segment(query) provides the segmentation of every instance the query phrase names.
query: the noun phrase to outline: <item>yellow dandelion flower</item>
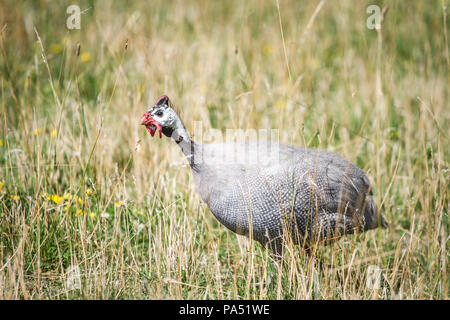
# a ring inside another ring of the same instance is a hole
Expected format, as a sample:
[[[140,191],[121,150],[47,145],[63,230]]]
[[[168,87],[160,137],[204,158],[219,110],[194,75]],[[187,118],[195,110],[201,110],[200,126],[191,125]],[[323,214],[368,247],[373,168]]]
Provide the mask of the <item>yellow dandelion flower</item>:
[[[85,52],[81,54],[81,58],[80,56],[82,62],[87,62],[91,60],[91,55],[89,53]]]
[[[286,105],[285,101],[278,100],[276,103],[276,107],[281,109],[285,107]]]
[[[87,195],[90,195],[95,194],[95,191],[91,189],[87,189],[86,192]]]
[[[263,54],[266,55],[271,55],[273,52],[273,46],[269,45],[264,45],[262,49]]]
[[[95,218],[97,214],[94,212],[90,212],[89,215],[91,218]]]
[[[124,205],[124,202],[122,201],[117,201],[119,202],[115,202],[115,206],[118,207],[120,207]]]
[[[11,199],[15,201],[19,201],[20,199],[21,198],[17,195],[13,195],[12,194]]]
[[[53,130],[50,132],[50,136],[53,138],[55,138],[57,135],[57,130]]]
[[[55,44],[55,43],[50,45],[50,52],[55,53],[53,54],[57,54],[61,52],[63,48],[62,47],[60,44]]]
[[[4,189],[4,183],[5,185],[4,181],[0,181],[0,193],[3,193]]]
[[[3,141],[4,140],[0,139],[0,147],[4,146],[3,145]]]
[[[81,206],[82,202],[82,200],[79,196],[78,198],[78,202]]]
[[[53,201],[54,203],[58,205],[59,204],[63,201],[63,197],[61,197],[55,194],[56,195],[53,195],[49,196],[49,200]]]
[[[78,215],[82,216],[84,213],[81,209],[78,209],[77,212]]]

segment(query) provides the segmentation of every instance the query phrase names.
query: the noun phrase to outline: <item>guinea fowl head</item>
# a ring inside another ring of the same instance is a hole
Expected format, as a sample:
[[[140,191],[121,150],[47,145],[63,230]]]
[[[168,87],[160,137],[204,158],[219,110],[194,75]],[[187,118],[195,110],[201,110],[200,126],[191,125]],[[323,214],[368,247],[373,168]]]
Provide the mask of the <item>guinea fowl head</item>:
[[[152,108],[145,113],[144,114],[141,119],[141,125],[144,125],[150,134],[151,134],[152,138],[157,130],[159,133],[159,137],[162,137],[161,132],[168,137],[171,137],[173,132],[177,129],[180,121],[176,113],[173,109],[171,103],[169,99],[166,95],[162,95],[157,101]]]

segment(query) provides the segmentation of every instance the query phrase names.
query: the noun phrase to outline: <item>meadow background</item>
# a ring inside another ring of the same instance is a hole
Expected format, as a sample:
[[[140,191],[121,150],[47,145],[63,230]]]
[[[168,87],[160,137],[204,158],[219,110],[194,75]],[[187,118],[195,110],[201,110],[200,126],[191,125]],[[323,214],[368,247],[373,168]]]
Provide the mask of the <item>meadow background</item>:
[[[450,169],[449,133],[450,119],[449,91],[448,0],[412,1],[256,1],[0,1],[0,299],[440,299],[449,299],[448,213]],[[151,139],[144,127],[138,125],[141,115],[161,94],[167,94],[180,111],[187,128],[192,131],[194,121],[202,121],[203,129],[216,128],[280,128],[280,142],[321,148],[341,154],[367,171],[373,184],[377,203],[391,227],[345,238],[330,246],[318,248],[316,256],[310,259],[297,248],[290,248],[282,265],[275,264],[262,246],[236,236],[218,223],[197,195],[191,173],[176,144],[166,139]],[[380,31],[366,27],[368,5],[388,6]],[[80,31],[66,29],[67,6],[77,4],[82,10]],[[374,266],[381,269],[379,288],[369,286]]]

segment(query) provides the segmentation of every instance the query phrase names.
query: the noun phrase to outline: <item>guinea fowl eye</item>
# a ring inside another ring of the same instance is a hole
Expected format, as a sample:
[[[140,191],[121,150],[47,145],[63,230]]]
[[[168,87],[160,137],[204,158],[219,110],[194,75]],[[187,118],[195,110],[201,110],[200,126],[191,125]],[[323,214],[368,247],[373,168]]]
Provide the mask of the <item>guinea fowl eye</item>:
[[[155,114],[160,117],[163,115],[163,112],[161,111],[159,111]]]

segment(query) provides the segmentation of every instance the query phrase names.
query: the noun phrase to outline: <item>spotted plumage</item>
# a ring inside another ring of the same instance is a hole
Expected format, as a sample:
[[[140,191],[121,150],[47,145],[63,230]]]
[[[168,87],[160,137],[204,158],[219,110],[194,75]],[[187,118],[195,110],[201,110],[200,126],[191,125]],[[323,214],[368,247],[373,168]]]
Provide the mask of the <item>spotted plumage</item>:
[[[250,237],[269,247],[277,255],[281,255],[287,239],[307,248],[314,244],[331,242],[344,235],[376,228],[380,225],[386,227],[387,223],[383,217],[378,214],[376,205],[373,199],[370,183],[363,170],[355,166],[340,156],[322,150],[302,148],[268,141],[249,141],[228,143],[206,144],[197,143],[192,141],[178,116],[170,106],[168,98],[163,96],[147,114],[152,115],[158,110],[164,110],[166,122],[161,118],[159,122],[165,135],[170,136],[176,141],[189,160],[198,192],[217,220],[233,232]],[[159,120],[146,121],[143,117],[142,124],[151,124]]]

